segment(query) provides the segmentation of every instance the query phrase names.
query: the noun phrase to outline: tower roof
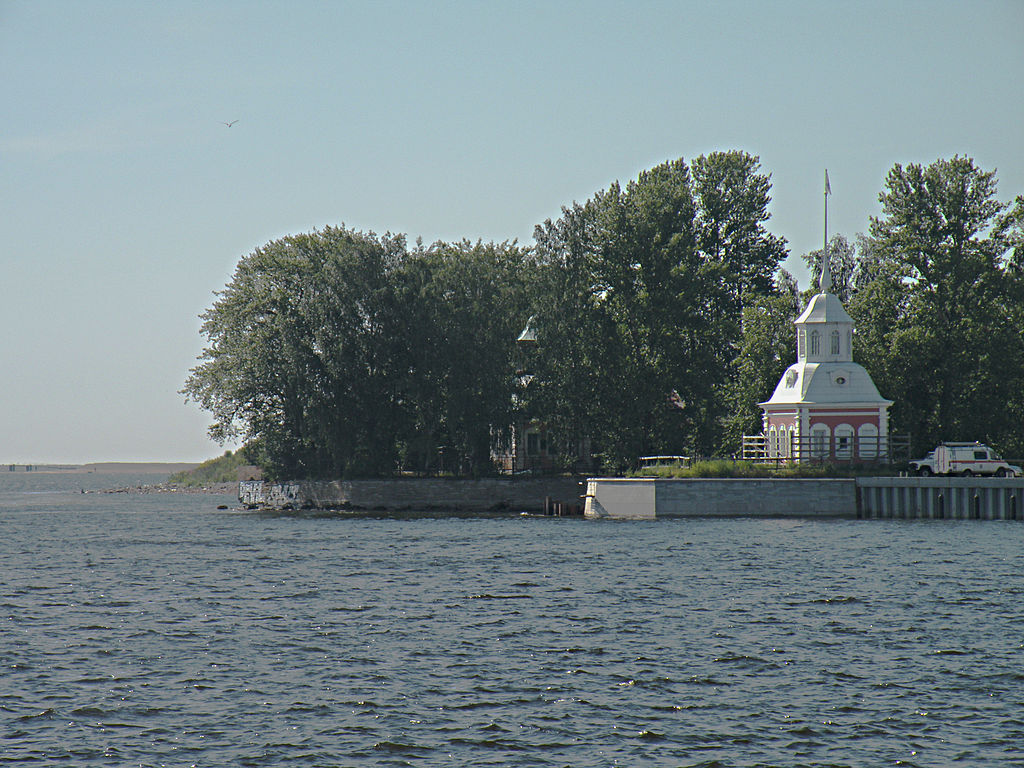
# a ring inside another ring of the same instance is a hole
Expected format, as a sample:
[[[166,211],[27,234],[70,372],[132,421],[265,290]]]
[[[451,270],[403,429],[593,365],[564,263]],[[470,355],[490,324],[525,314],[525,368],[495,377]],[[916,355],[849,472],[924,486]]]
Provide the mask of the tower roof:
[[[537,342],[538,338],[535,329],[533,328],[533,324],[536,318],[536,315],[532,315],[528,320],[526,325],[517,338],[517,343],[532,342]]]
[[[795,322],[798,325],[808,323],[847,323],[852,324],[853,320],[846,311],[838,297],[830,293],[820,293],[812,297],[804,311]]]
[[[769,400],[758,404],[762,407],[785,404],[874,405],[891,405],[892,401],[886,399],[881,396],[866,370],[858,364],[851,361],[819,363],[798,362],[787,369]]]

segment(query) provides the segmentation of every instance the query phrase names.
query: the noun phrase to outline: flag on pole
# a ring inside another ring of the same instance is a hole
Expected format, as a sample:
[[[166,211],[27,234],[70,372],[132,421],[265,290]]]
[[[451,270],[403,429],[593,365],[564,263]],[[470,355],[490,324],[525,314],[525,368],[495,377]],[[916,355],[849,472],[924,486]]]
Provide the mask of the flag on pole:
[[[825,195],[831,194],[828,172],[826,168],[825,173],[825,184],[824,189]]]

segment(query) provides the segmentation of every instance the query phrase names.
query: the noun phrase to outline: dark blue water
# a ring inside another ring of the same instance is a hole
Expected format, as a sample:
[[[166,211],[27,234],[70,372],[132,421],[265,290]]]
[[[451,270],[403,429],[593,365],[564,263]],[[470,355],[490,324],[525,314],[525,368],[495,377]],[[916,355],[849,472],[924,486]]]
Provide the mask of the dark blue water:
[[[869,766],[1024,765],[1024,524],[998,521],[852,521],[694,520],[630,523],[562,519],[273,515],[216,510],[224,496],[80,494],[74,481],[59,494],[0,478],[0,765],[263,766]]]

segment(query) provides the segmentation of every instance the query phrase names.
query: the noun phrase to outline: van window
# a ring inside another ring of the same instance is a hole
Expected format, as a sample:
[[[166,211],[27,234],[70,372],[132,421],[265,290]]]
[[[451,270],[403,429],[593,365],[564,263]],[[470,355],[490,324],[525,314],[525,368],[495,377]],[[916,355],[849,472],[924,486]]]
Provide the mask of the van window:
[[[982,450],[980,451],[974,451],[974,460],[984,460],[988,458],[987,451]]]

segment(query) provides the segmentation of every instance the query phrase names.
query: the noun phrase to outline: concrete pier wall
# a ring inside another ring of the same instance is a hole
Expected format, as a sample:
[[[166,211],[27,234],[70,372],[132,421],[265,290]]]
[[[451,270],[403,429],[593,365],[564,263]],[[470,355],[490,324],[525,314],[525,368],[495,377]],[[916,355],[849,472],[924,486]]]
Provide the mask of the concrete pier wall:
[[[937,519],[1024,520],[1024,478],[985,478],[907,477],[903,478],[865,478],[858,480],[859,515],[866,518]]]
[[[853,479],[650,479],[593,478],[587,480],[585,515],[590,518],[649,519],[680,517],[842,517],[855,518],[1024,520],[1024,478],[963,478],[873,477]]]
[[[583,485],[575,478],[544,478],[459,480],[418,478],[307,483],[269,483],[250,481],[239,483],[239,501],[250,507],[388,510],[444,510],[478,512],[499,509],[545,513],[545,499],[573,506],[584,492],[586,517],[636,520],[678,517],[775,517],[1024,520],[1024,478],[961,478],[875,477],[854,479],[701,479],[591,478]]]
[[[857,512],[855,483],[853,479],[643,479],[592,478],[587,481],[585,515],[590,518],[647,519],[706,516],[717,517],[759,516],[764,517],[855,517]]]

